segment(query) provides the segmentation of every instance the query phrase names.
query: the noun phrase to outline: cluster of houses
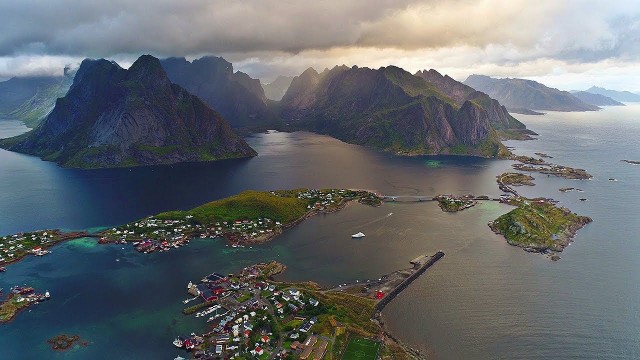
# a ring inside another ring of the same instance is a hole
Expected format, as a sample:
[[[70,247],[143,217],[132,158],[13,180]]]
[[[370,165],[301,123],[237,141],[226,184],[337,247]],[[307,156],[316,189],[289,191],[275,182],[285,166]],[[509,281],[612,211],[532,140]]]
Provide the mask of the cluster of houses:
[[[204,277],[198,285],[190,282],[187,287],[190,294],[200,299],[201,303],[195,306],[202,310],[196,313],[196,317],[211,315],[206,322],[211,324],[210,331],[199,336],[177,337],[173,345],[192,351],[194,357],[200,359],[272,356],[276,358],[283,358],[289,353],[296,353],[310,359],[326,351],[326,340],[318,341],[318,337],[312,334],[311,329],[318,320],[315,316],[308,315],[306,310],[317,308],[321,302],[295,288],[284,288],[264,279],[261,268],[264,264],[244,268],[238,275],[213,273]],[[291,345],[284,346],[285,342]]]
[[[45,250],[41,247],[54,241],[54,232],[41,231],[40,232],[20,233],[8,236],[0,237],[0,264],[11,262],[27,253],[32,253],[35,255],[41,256],[50,253],[50,251]]]
[[[351,191],[342,189],[338,190],[334,189],[325,191],[314,189],[303,191],[297,194],[298,199],[303,199],[312,202],[311,204],[307,205],[308,210],[314,209],[323,210],[330,206],[340,202],[342,198],[351,195]]]
[[[439,204],[443,211],[458,211],[466,209],[474,206],[478,203],[475,199],[474,195],[457,195],[446,194],[442,195],[439,195],[434,198]]]
[[[117,242],[121,243],[132,242],[138,252],[149,253],[157,251],[162,252],[188,244],[193,237],[214,237],[227,236],[230,240],[255,237],[271,232],[283,224],[268,218],[261,218],[250,220],[223,221],[204,226],[193,221],[193,216],[187,215],[184,219],[176,220],[163,220],[152,217],[133,223],[110,229],[102,234],[101,242],[105,243],[112,242]],[[237,242],[234,246],[238,246]]]

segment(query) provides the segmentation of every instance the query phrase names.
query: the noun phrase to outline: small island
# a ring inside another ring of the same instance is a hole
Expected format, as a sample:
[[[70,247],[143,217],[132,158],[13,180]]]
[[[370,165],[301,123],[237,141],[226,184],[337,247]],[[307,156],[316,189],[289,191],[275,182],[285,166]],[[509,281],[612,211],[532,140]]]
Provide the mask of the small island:
[[[552,164],[547,165],[549,166],[535,166],[527,164],[514,164],[512,167],[517,170],[521,171],[534,172],[566,178],[568,179],[585,180],[591,179],[593,177],[586,170],[582,169],[568,167],[560,165]]]
[[[564,188],[560,188],[559,191],[564,193],[569,192],[575,191],[579,192],[583,192],[584,191],[578,188],[570,187],[562,187]]]
[[[53,337],[47,340],[47,342],[50,346],[52,350],[59,351],[65,351],[70,349],[76,344],[83,346],[88,346],[88,342],[81,340],[80,335],[75,335],[61,334]]]
[[[208,330],[200,335],[177,335],[173,343],[177,347],[192,353],[195,358],[207,358],[212,356],[224,358],[245,357],[300,359],[344,358],[351,359],[354,353],[364,348],[365,352],[356,357],[360,360],[421,358],[420,353],[403,345],[385,331],[380,314],[382,308],[413,281],[445,255],[441,251],[432,256],[421,256],[411,262],[412,268],[397,271],[377,279],[357,281],[330,289],[324,289],[312,282],[292,283],[277,281],[273,277],[286,269],[285,265],[275,262],[257,264],[246,267],[236,274],[223,275],[215,272],[202,278],[197,284],[190,282],[187,286],[188,293],[193,296],[182,303],[196,301],[200,302],[183,310],[183,314],[207,319]]]
[[[528,175],[520,173],[508,172],[499,175],[497,180],[498,184],[502,184],[516,186],[534,186],[533,180],[535,180],[534,178]]]
[[[536,158],[528,156],[520,155],[516,155],[514,154],[509,157],[510,160],[512,160],[520,162],[524,164],[537,165],[551,165],[541,158]]]
[[[553,201],[544,198],[530,199],[516,196],[504,201],[510,205],[517,207],[488,224],[495,233],[503,235],[509,244],[520,247],[527,251],[547,254],[555,260],[558,258],[557,253],[562,251],[572,240],[578,230],[593,220],[589,217],[577,215],[566,208],[557,206]]]
[[[541,158],[553,158],[553,157],[545,153],[537,152],[535,153],[533,153]]]
[[[9,322],[20,312],[33,305],[37,304],[50,298],[49,292],[48,291],[42,294],[35,292],[33,288],[29,287],[24,287],[16,286],[11,288],[10,292],[5,299],[0,302],[0,324]]]
[[[577,179],[584,180],[593,178],[586,170],[559,165],[550,163],[544,160],[543,157],[552,158],[544,153],[536,153],[536,155],[541,156],[541,158],[537,158],[521,155],[511,155],[508,159],[520,162],[512,165],[513,168],[520,171],[533,172],[561,177],[569,179]]]
[[[439,195],[433,198],[433,200],[437,201],[440,208],[445,212],[455,212],[464,210],[474,206],[477,204],[477,201],[473,195],[464,195],[460,196],[450,195]]]

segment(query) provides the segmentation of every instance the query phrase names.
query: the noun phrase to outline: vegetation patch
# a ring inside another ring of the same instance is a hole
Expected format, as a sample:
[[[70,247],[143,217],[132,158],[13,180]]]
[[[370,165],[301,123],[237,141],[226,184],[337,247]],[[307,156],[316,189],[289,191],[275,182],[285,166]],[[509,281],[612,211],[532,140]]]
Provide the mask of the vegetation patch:
[[[378,353],[380,349],[380,343],[372,340],[358,337],[353,337],[355,338],[351,338],[343,355],[342,360],[373,360],[377,359]]]
[[[533,180],[535,180],[534,178],[528,175],[520,173],[510,172],[501,174],[498,178],[498,182],[506,185],[521,186],[525,185],[530,186],[534,186]]]
[[[578,230],[593,220],[589,217],[577,215],[566,208],[557,206],[551,201],[547,199],[529,199],[521,197],[514,197],[507,203],[517,207],[488,224],[495,233],[503,235],[509,244],[521,247],[528,251],[545,253],[560,252],[570,243]]]

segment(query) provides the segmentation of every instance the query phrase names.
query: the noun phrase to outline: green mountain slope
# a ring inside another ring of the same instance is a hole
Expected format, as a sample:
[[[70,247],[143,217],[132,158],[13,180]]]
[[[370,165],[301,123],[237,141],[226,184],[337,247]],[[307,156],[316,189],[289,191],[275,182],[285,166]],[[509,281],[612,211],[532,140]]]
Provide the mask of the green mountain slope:
[[[394,66],[375,69],[340,66],[320,73],[310,68],[293,80],[280,105],[280,113],[291,129],[303,129],[328,134],[347,142],[401,154],[459,154],[485,156],[503,156],[507,151],[501,143],[488,113],[476,99],[459,102],[454,96],[449,96],[434,84]]]
[[[0,145],[11,150],[39,156],[67,167],[92,168],[165,164],[189,161],[208,161],[220,159],[255,156],[255,151],[233,132],[224,119],[195,96],[169,81],[158,59],[146,55],[141,57],[127,70],[121,68],[116,63],[105,60],[87,60],[83,61],[66,96],[57,100],[55,107],[36,129],[18,137],[0,141]]]

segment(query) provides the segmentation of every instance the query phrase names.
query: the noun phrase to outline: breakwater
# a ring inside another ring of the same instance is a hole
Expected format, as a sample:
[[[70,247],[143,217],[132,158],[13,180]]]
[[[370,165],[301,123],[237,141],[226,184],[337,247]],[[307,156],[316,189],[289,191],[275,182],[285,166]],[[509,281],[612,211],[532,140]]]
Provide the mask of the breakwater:
[[[381,312],[387,304],[391,301],[405,289],[415,280],[421,275],[429,268],[439,260],[445,255],[443,251],[439,251],[431,257],[428,261],[399,284],[392,290],[381,300],[376,304],[375,308],[376,312]]]

